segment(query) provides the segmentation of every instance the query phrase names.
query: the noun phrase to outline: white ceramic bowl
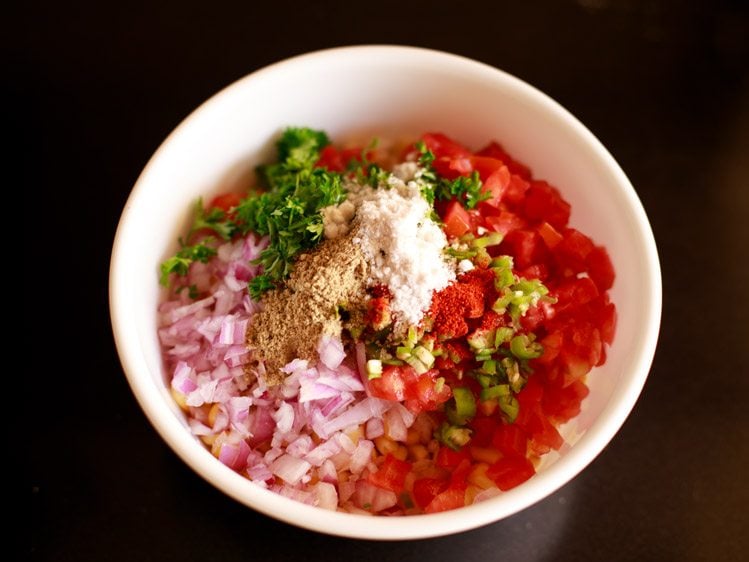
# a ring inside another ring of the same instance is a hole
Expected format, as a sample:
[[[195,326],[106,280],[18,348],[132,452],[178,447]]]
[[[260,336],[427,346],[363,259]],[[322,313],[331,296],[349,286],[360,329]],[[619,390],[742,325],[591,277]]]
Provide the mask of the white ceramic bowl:
[[[617,432],[634,405],[646,379],[655,350],[661,314],[661,280],[656,248],[647,217],[628,179],[601,143],[576,119],[552,99],[511,75],[477,62],[441,52],[406,47],[366,46],[323,51],[297,57],[255,72],[221,91],[191,114],[163,143],[141,174],[124,209],[115,240],[110,271],[110,308],[117,347],[130,385],[150,421],[174,451],[199,474],[228,495],[262,513],[302,527],[336,535],[374,539],[400,539],[436,536],[462,531],[502,519],[537,502],[567,483],[597,456]],[[274,140],[287,125],[305,125],[326,130],[336,140],[366,132],[387,135],[441,130],[475,149],[492,138],[500,141],[515,157],[531,166],[536,176],[557,185],[572,205],[571,224],[607,247],[618,275],[610,296],[619,309],[618,329],[606,363],[588,376],[590,391],[580,416],[563,429],[574,444],[546,462],[537,475],[519,487],[479,504],[439,514],[395,518],[362,516],[333,512],[305,505],[260,488],[220,463],[190,434],[184,417],[172,400],[162,362],[156,328],[156,310],[160,295],[157,279],[158,264],[174,250],[176,237],[186,228],[192,203],[200,196],[209,197],[247,179],[256,165],[272,157]]]

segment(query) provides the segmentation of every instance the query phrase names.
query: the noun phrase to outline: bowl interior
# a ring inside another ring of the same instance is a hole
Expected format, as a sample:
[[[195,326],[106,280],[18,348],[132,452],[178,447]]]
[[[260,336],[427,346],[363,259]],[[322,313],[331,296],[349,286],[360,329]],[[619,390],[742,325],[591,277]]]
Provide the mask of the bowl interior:
[[[526,507],[563,485],[595,457],[620,427],[642,388],[653,356],[660,315],[660,276],[654,242],[644,212],[628,180],[599,142],[560,106],[526,84],[502,72],[459,57],[419,49],[384,47],[363,47],[326,51],[301,57],[264,69],[230,86],[199,108],[165,141],[141,175],[123,213],[113,253],[110,294],[114,330],[120,355],[133,390],[153,424],[177,453],[197,471],[229,495],[265,513],[302,526],[334,534],[373,538],[410,538],[446,534],[488,523]],[[302,505],[259,488],[220,464],[187,432],[185,421],[169,394],[156,331],[156,310],[160,295],[157,279],[158,264],[175,249],[175,241],[189,220],[191,205],[198,198],[233,189],[250,179],[255,166],[273,157],[273,140],[286,125],[306,125],[326,130],[335,141],[370,133],[384,138],[440,130],[475,148],[495,138],[514,156],[531,166],[534,176],[552,182],[572,205],[571,224],[607,247],[618,275],[611,294],[619,315],[616,337],[605,365],[594,370],[587,378],[591,392],[579,417],[563,429],[573,445],[547,461],[537,476],[515,490],[478,505],[439,515],[392,519],[362,517],[329,512]]]

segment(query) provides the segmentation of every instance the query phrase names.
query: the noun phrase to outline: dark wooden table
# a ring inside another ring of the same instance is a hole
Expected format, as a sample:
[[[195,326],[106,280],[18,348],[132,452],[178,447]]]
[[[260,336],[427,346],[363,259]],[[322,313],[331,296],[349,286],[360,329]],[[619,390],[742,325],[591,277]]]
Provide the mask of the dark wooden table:
[[[468,2],[378,2],[232,3],[195,2],[31,5],[5,19],[4,54],[10,70],[4,74],[11,143],[20,149],[6,165],[20,174],[25,199],[23,268],[6,263],[33,306],[24,316],[24,371],[5,367],[6,402],[21,404],[20,416],[5,418],[6,447],[13,456],[21,445],[24,506],[31,510],[15,540],[24,559],[64,560],[372,560],[736,560],[749,558],[749,70],[749,14],[743,2],[598,0],[540,2]],[[278,523],[224,497],[181,463],[149,425],[128,388],[113,345],[107,307],[109,253],[119,214],[138,174],[161,140],[197,105],[234,79],[285,57],[325,47],[364,43],[412,44],[456,52],[502,68],[539,87],[572,111],[603,141],[632,180],[650,218],[659,247],[664,279],[664,309],[660,342],[648,384],[623,429],[588,469],[548,499],[504,521],[457,536],[401,543],[380,543],[332,538]],[[16,356],[14,340],[5,349]]]

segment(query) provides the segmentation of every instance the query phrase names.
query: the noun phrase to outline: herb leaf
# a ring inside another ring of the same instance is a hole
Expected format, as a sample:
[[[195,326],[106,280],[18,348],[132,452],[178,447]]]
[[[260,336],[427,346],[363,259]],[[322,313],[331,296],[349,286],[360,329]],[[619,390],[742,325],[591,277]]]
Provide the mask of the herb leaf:
[[[432,165],[436,157],[423,141],[419,141],[416,146],[420,153],[418,160],[419,164],[424,167],[421,177],[424,184],[422,188],[422,195],[431,205],[436,200],[449,200],[454,198],[461,202],[468,209],[474,208],[478,203],[491,197],[491,193],[482,191],[483,184],[480,179],[478,172],[474,171],[469,177],[460,176],[452,180],[439,176]]]
[[[246,198],[235,209],[235,222],[242,234],[250,231],[270,237],[270,243],[255,262],[263,265],[264,273],[250,281],[250,293],[253,299],[258,299],[263,292],[273,287],[291,273],[296,255],[313,247],[323,239],[323,219],[320,210],[324,207],[340,203],[346,196],[340,174],[313,167],[319,158],[321,149],[329,143],[326,133],[305,128],[288,128],[277,144],[279,159],[277,163],[258,169],[269,188],[266,192]]]
[[[207,237],[202,239],[199,243],[192,245],[186,245],[180,239],[181,248],[176,255],[168,259],[161,264],[160,285],[167,287],[169,284],[169,276],[173,273],[182,276],[187,275],[190,265],[195,261],[206,263],[213,256],[217,253],[215,249],[207,244],[211,243],[216,239],[212,237]]]

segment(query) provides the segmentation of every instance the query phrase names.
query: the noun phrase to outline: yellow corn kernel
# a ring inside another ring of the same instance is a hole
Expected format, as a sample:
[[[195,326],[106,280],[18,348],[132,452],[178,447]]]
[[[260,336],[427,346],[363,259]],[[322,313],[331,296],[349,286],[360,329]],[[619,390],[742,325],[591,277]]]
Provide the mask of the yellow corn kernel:
[[[175,402],[183,411],[188,412],[188,407],[186,401],[187,397],[183,394],[177,390],[171,387],[171,393],[172,397]]]
[[[416,461],[423,460],[429,457],[429,452],[425,446],[420,444],[413,444],[408,446],[409,454],[409,459]]]
[[[214,456],[218,457],[222,446],[226,441],[228,436],[228,432],[223,432],[215,436],[214,440],[211,446],[211,451]]]
[[[474,486],[468,486],[465,493],[465,505],[472,505],[477,495],[481,490],[481,488]]]
[[[349,431],[345,432],[345,435],[349,437],[354,444],[356,445],[363,436],[364,432],[362,424]]]
[[[489,465],[485,463],[478,463],[472,469],[467,478],[468,482],[472,485],[481,489],[485,489],[495,486],[494,482],[487,476],[486,472],[489,467]]]
[[[416,445],[421,441],[419,432],[415,428],[411,428],[407,430],[406,445]]]
[[[204,436],[200,436],[201,441],[206,445],[210,447],[212,446],[217,436],[215,435],[202,435]]]
[[[401,445],[397,445],[395,449],[391,454],[399,460],[404,461],[408,458],[408,450],[405,446]]]
[[[501,457],[501,453],[497,450],[492,448],[488,448],[475,446],[470,446],[470,453],[473,459],[480,462],[484,462],[490,464],[496,463]]]
[[[388,437],[383,435],[374,439],[375,446],[382,455],[393,454],[398,447],[397,443]]]
[[[208,415],[208,425],[212,428],[215,424],[216,418],[219,412],[220,408],[220,403],[214,403],[210,409]]]

